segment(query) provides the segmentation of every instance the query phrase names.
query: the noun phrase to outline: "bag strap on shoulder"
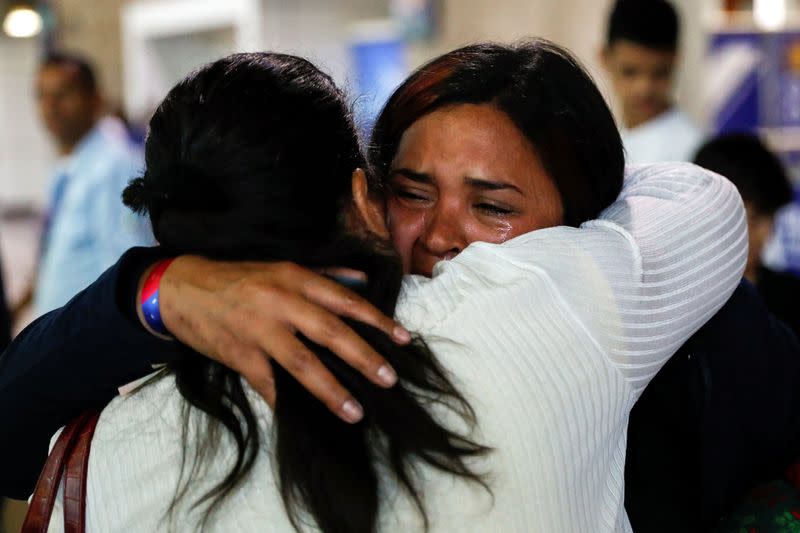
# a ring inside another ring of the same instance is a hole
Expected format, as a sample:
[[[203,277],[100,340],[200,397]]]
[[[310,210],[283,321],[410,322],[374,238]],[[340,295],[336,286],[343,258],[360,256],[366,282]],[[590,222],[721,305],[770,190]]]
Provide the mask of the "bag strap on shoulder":
[[[20,533],[47,533],[62,477],[66,471],[64,511],[66,533],[83,533],[85,526],[86,477],[88,468],[88,459],[91,439],[100,416],[100,410],[83,413],[67,425],[59,436],[45,464],[37,482],[25,520]]]
[[[89,414],[85,423],[77,435],[75,444],[66,462],[64,477],[64,515],[65,533],[84,533],[85,529],[86,505],[86,494],[89,456],[92,438],[100,416],[100,410]]]

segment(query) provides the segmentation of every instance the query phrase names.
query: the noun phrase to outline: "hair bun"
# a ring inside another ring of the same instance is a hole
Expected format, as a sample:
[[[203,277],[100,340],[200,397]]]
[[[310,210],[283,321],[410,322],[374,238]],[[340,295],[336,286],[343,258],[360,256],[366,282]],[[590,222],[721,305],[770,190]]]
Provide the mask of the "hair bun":
[[[123,203],[139,215],[151,212],[151,196],[147,184],[146,172],[145,175],[131,180],[128,185],[124,190],[122,194]]]

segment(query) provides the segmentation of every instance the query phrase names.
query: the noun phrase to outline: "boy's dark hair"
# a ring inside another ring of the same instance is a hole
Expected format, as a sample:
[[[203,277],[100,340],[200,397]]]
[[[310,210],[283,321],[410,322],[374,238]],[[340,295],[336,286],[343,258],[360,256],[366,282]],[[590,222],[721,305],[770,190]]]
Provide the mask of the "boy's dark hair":
[[[757,136],[744,133],[718,135],[701,146],[694,159],[695,163],[707,169],[725,176],[736,186],[744,201],[751,204],[761,214],[772,215],[781,207],[792,200],[792,189],[784,167],[775,154],[771,152]]]
[[[89,61],[85,58],[78,55],[61,52],[49,52],[42,60],[40,64],[40,69],[50,66],[69,66],[75,69],[78,82],[87,93],[94,93],[98,91],[98,85],[96,75],[94,69]]]
[[[679,17],[675,8],[667,0],[617,0],[609,16],[606,43],[608,47],[614,45],[617,41],[624,40],[643,46],[664,51],[676,51],[678,47],[679,27]]]

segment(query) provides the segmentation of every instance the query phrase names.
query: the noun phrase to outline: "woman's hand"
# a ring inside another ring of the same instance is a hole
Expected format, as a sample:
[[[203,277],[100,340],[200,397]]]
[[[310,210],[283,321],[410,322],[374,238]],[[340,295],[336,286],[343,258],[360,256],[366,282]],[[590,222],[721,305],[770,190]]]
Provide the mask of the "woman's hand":
[[[396,381],[396,374],[384,359],[338,317],[345,316],[379,328],[399,343],[410,342],[410,334],[392,319],[384,315],[364,299],[341,285],[315,272],[291,263],[257,263],[212,261],[193,256],[181,256],[170,265],[161,279],[159,294],[161,317],[168,331],[178,339],[195,350],[237,371],[274,407],[275,397],[274,383],[269,358],[281,365],[333,412],[347,422],[357,422],[364,415],[361,406],[297,337],[298,332],[336,354],[376,384],[390,388]]]

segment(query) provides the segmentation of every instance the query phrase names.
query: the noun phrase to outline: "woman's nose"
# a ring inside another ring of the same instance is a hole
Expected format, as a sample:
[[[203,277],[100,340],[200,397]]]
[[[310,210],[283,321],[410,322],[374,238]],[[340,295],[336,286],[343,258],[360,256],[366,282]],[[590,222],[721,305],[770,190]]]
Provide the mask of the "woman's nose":
[[[462,225],[463,218],[456,208],[437,210],[430,219],[421,240],[424,247],[432,254],[444,259],[452,259],[466,247]]]

